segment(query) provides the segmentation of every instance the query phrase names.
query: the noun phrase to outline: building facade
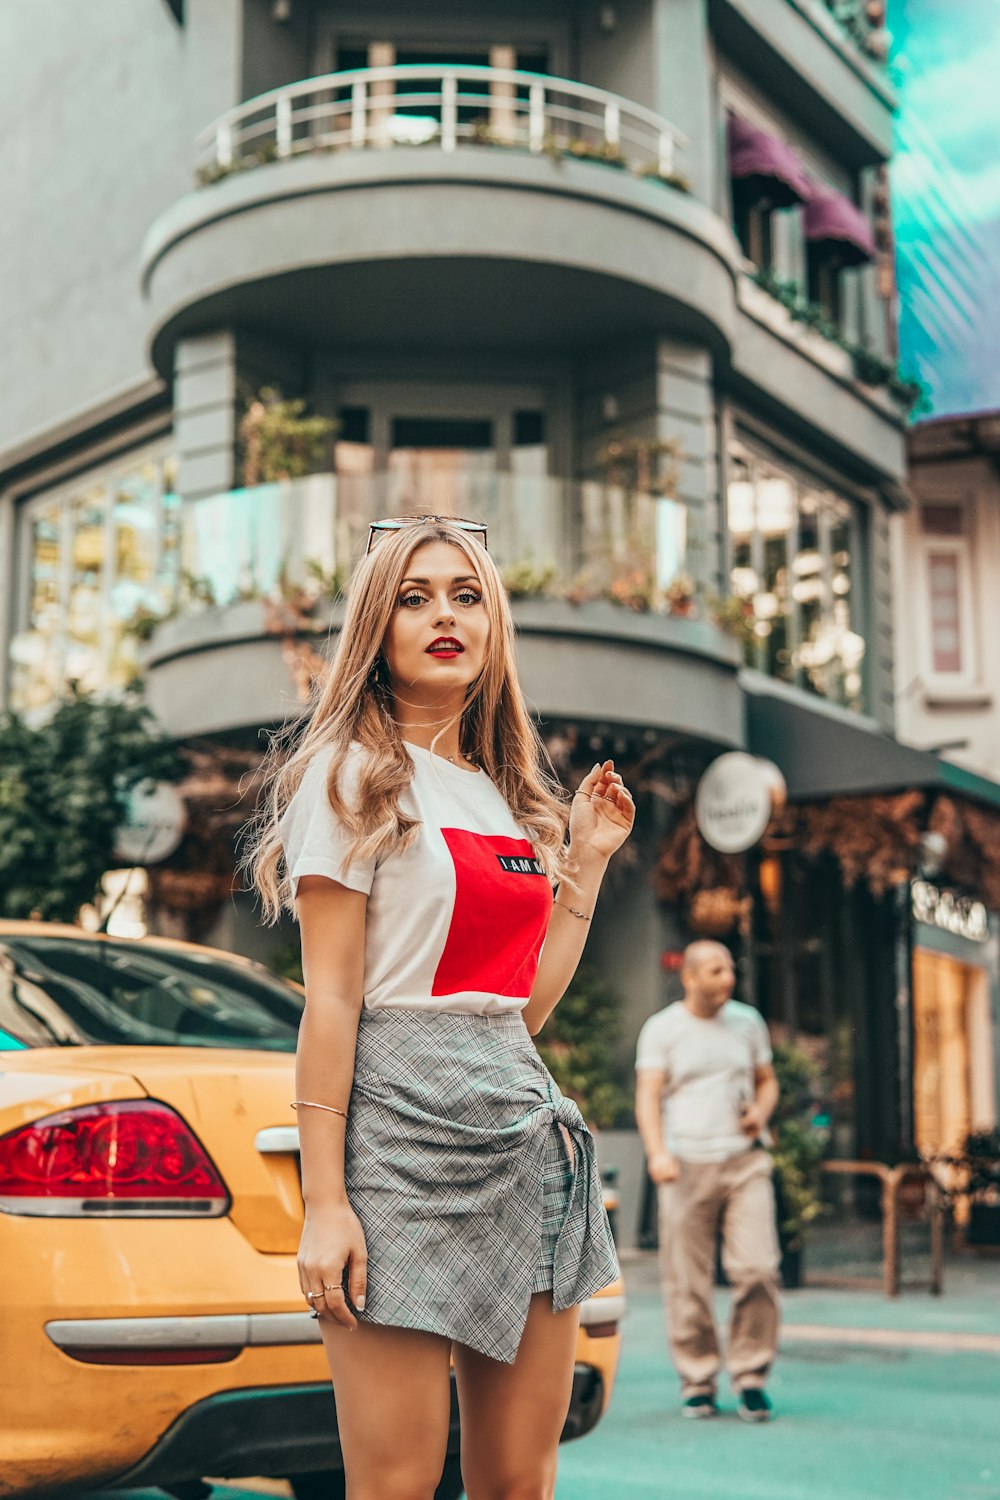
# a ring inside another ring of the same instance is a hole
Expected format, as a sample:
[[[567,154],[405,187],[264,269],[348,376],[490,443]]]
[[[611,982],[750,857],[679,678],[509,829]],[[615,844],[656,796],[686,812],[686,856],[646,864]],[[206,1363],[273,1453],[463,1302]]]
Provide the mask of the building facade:
[[[759,750],[785,769],[793,799],[873,789],[842,785],[842,745],[882,767],[875,790],[905,786],[912,766],[896,742],[890,525],[904,503],[906,386],[893,371],[894,302],[885,179],[893,110],[876,7],[815,0],[498,0],[474,7],[438,0],[419,7],[383,0],[113,0],[43,27],[11,7],[0,22],[9,54],[28,59],[5,99],[32,159],[5,184],[16,234],[0,244],[3,285],[19,289],[5,311],[0,448],[2,701],[40,715],[69,684],[115,691],[141,670],[150,704],[172,735],[247,766],[261,730],[298,713],[320,637],[339,620],[336,598],[370,519],[424,508],[482,518],[515,600],[523,679],[557,763],[567,772],[605,749],[637,774],[642,827],[595,924],[590,955],[622,999],[622,1070],[642,1020],[671,993],[660,959],[692,934],[691,905],[659,898],[650,876],[705,764],[726,748]],[[262,454],[245,416],[254,408],[327,419],[322,461]],[[744,976],[767,1011],[796,1031],[813,970],[774,979],[761,932],[744,942]],[[899,1073],[892,962],[854,991]],[[201,931],[254,952],[264,942],[239,897]],[[855,1047],[844,1068],[872,1072],[851,1088],[877,1107],[876,1054]],[[883,921],[860,902],[853,927],[835,938],[836,954]],[[166,925],[184,870],[175,867],[151,916]],[[869,1132],[873,1151],[900,1137],[896,1118]],[[834,1008],[843,989],[834,956],[822,990]],[[753,860],[743,882],[765,911]],[[816,1028],[856,1023],[817,1011]]]
[[[1000,629],[1000,605],[995,584],[1000,568],[1000,416],[993,411],[921,422],[909,433],[911,508],[893,520],[899,734],[911,744],[936,750],[945,776],[932,812],[931,871],[915,890],[913,976],[915,1137],[919,1149],[956,1151],[969,1133],[996,1130],[1000,1071],[1000,891],[992,867],[1000,804],[1000,735],[996,708],[1000,697],[1000,669],[990,645]]]

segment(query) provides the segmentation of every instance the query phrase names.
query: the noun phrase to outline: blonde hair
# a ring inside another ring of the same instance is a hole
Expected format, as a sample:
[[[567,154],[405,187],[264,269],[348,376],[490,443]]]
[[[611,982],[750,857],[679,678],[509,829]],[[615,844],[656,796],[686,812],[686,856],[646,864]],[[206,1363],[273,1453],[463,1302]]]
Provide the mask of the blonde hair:
[[[335,652],[297,747],[284,759],[282,734],[272,740],[264,766],[264,790],[257,814],[246,829],[241,869],[260,896],[264,921],[272,923],[294,904],[277,825],[317,752],[333,750],[326,789],[332,809],[351,837],[347,858],[376,859],[407,849],[415,837],[418,823],[400,811],[399,798],[412,779],[413,765],[396,722],[383,647],[412,555],[427,542],[442,541],[460,548],[478,575],[490,630],[483,669],[472,687],[460,721],[460,751],[494,781],[551,881],[567,878],[567,802],[525,704],[516,673],[514,628],[506,592],[495,563],[477,538],[443,521],[413,523],[383,536],[357,568],[350,583],[345,616]],[[347,804],[341,794],[340,773],[352,743],[362,749],[355,807]]]

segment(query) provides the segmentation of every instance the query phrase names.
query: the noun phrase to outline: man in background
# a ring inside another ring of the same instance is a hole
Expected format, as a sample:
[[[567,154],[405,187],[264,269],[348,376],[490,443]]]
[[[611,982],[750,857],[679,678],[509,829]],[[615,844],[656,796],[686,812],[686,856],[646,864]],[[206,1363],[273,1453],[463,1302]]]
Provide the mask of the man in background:
[[[722,1265],[733,1292],[727,1360],[740,1418],[754,1423],[770,1419],[773,1409],[764,1387],[776,1353],[779,1319],[778,1279],[779,1261],[771,1159],[764,1146],[767,1124],[779,1098],[767,1029],[757,1010],[732,999],[735,978],[732,956],[721,943],[700,940],[686,948],[681,976],[685,996],[648,1019],[638,1038],[636,1114],[650,1177],[658,1189],[660,1251],[671,1355],[682,1382],[682,1414],[696,1419],[718,1415],[717,1384],[722,1362],[713,1309],[717,1237],[722,1234]]]

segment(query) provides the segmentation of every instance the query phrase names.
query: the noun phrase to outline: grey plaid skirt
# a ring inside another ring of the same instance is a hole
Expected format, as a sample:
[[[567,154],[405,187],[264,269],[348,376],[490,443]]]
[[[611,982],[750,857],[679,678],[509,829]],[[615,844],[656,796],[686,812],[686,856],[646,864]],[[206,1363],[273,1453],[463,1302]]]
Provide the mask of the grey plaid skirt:
[[[616,1278],[618,1271],[590,1134],[576,1104],[562,1096],[538,1055],[520,1014],[491,1016],[365,1008],[360,1020],[345,1152],[345,1179],[348,1197],[363,1226],[369,1254],[365,1322],[435,1332],[509,1364],[515,1360],[533,1292],[551,1288],[555,1311],[578,1304]]]

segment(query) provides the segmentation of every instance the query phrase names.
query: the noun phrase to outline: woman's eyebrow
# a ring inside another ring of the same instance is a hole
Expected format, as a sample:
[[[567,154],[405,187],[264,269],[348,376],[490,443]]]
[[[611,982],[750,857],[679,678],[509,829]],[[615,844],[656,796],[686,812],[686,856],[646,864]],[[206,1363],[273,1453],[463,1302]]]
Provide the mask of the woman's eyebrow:
[[[400,587],[411,585],[416,585],[423,586],[428,588],[432,586],[432,581],[425,578],[408,578],[401,581]],[[465,576],[456,577],[451,580],[451,586],[469,582],[478,584],[480,579],[475,575],[463,575]]]

